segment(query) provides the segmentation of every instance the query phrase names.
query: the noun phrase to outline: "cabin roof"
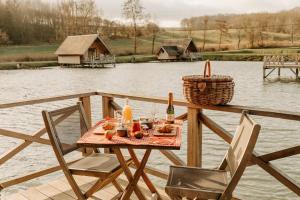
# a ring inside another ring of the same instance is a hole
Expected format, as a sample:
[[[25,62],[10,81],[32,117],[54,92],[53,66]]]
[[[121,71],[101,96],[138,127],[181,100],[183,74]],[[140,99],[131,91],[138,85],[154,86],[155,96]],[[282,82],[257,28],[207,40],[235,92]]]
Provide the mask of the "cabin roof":
[[[180,49],[182,49],[182,52],[185,52],[187,48],[191,45],[194,45],[196,48],[196,46],[192,38],[188,38],[184,39],[176,39],[166,40],[163,42],[163,46],[176,46]]]
[[[103,46],[109,55],[111,52],[107,45],[105,43],[99,36],[98,34],[90,34],[88,35],[82,35],[68,36],[59,47],[56,51],[55,54],[58,55],[83,55],[96,40],[99,39],[99,40],[103,45]]]
[[[163,46],[159,49],[162,49],[166,51],[169,56],[176,56],[180,54],[180,51],[177,46]]]

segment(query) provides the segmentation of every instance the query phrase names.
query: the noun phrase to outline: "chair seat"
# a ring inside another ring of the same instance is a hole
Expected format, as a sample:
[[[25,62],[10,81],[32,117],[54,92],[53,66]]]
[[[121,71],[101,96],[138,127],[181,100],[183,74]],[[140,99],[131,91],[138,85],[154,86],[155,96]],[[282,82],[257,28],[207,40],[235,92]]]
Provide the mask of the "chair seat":
[[[76,162],[69,165],[69,167],[70,171],[74,174],[92,176],[103,175],[112,173],[116,171],[121,168],[119,161],[116,156],[115,154],[94,153],[94,154],[88,156],[83,158]],[[128,164],[131,160],[131,157],[125,157],[125,160]]]
[[[215,170],[196,168],[189,167],[171,166],[170,169],[169,179],[166,188],[166,193],[171,196],[175,196],[186,197],[193,199],[196,197],[200,199],[202,198],[207,199],[217,199],[222,193],[225,189],[227,185],[227,172],[222,170]]]

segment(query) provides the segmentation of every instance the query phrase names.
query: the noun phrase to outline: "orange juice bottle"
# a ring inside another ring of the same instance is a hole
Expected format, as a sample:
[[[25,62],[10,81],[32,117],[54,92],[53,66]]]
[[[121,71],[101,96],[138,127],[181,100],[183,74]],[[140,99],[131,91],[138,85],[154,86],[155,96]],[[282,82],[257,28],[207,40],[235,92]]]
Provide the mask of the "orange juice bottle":
[[[122,120],[124,124],[131,124],[132,122],[132,109],[129,105],[128,103],[128,99],[126,99],[126,103],[124,107],[123,106],[122,116]]]

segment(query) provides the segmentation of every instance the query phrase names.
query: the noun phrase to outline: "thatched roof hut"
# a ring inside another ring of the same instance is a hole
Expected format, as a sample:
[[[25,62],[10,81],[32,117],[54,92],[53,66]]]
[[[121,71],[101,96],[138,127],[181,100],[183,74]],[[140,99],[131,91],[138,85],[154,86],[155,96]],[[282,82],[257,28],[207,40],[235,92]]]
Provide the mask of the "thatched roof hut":
[[[110,49],[98,34],[92,34],[88,35],[84,35],[68,36],[59,47],[54,54],[58,55],[58,60],[59,64],[81,64],[85,62],[90,62],[95,60],[100,59],[101,56],[110,55],[112,54]]]
[[[168,40],[164,41],[157,54],[157,58],[160,60],[170,60],[183,59],[190,58],[190,54],[192,53],[196,53],[199,51],[198,50],[193,40],[191,39],[180,39],[174,40]]]

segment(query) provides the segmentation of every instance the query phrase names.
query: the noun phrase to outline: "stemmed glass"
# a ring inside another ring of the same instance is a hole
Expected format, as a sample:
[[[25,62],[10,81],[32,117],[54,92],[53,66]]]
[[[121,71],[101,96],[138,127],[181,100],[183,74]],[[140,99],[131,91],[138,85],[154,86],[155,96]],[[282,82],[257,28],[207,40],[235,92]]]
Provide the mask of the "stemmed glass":
[[[154,103],[152,104],[151,113],[151,117],[153,122],[153,126],[155,126],[156,120],[156,116],[158,113],[158,108],[156,104]]]
[[[114,114],[115,118],[117,121],[119,127],[122,127],[123,126],[122,119],[122,115],[120,111],[116,110],[115,109]]]

